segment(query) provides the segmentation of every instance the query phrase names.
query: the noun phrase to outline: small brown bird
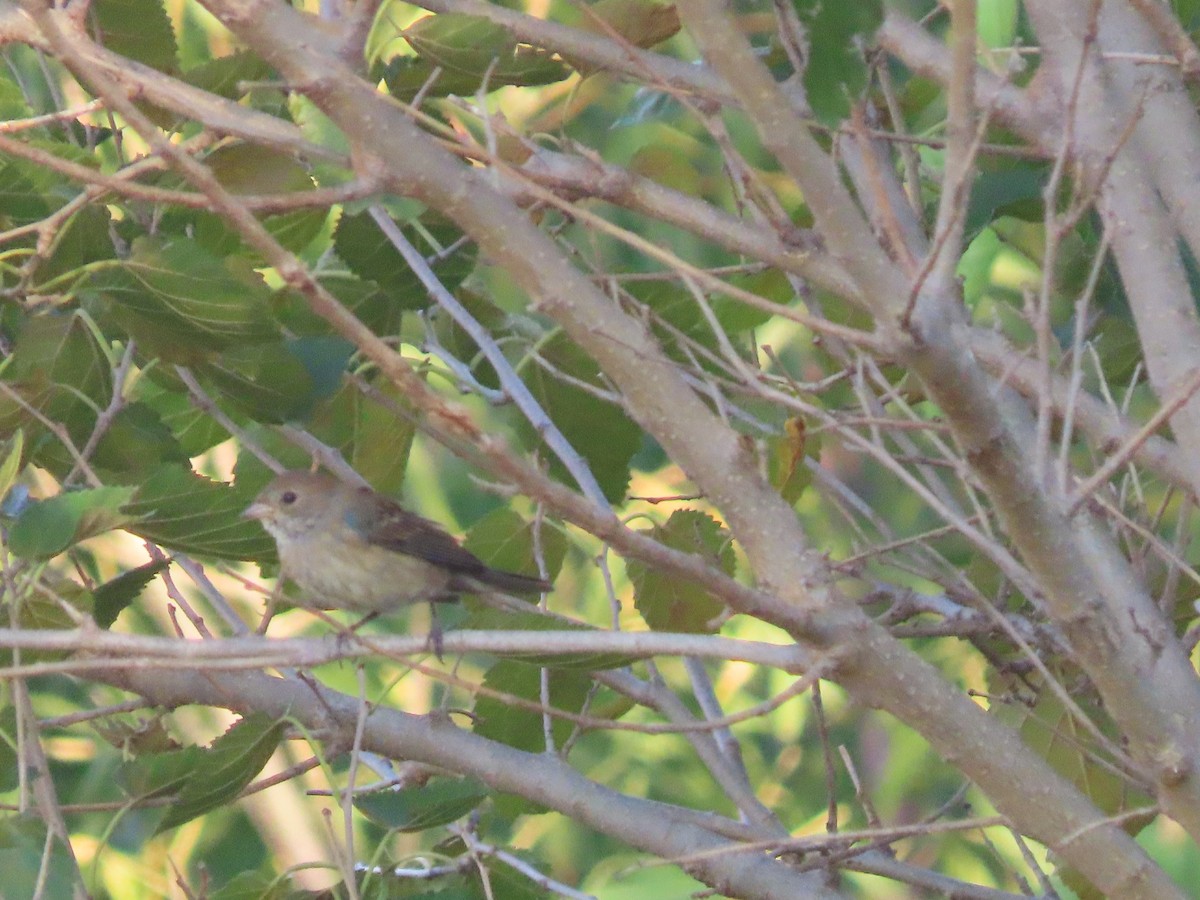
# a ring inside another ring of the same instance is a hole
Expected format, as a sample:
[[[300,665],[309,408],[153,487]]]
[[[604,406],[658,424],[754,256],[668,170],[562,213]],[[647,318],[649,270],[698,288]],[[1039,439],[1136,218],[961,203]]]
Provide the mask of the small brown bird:
[[[326,473],[291,471],[278,475],[245,511],[244,516],[259,520],[276,541],[283,573],[305,592],[299,604],[317,609],[346,609],[369,613],[385,612],[414,602],[451,600],[459,593],[535,593],[551,589],[549,583],[539,578],[492,569],[463,547],[437,524],[412,513],[370,489],[351,486]]]

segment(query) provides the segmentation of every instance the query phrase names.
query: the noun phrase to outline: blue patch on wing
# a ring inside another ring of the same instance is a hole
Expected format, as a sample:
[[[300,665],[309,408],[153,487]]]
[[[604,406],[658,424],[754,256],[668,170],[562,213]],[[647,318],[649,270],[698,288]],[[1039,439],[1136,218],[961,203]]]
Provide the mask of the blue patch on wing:
[[[360,535],[364,534],[366,529],[361,510],[353,508],[348,508],[343,515],[343,521],[351,530]]]

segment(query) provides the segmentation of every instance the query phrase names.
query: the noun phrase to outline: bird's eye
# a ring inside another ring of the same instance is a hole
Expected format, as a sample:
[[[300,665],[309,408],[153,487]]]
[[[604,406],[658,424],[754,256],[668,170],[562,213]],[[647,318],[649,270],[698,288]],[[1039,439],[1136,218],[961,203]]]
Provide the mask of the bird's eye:
[[[283,493],[280,498],[283,505],[292,505],[297,499],[297,494],[290,490]]]

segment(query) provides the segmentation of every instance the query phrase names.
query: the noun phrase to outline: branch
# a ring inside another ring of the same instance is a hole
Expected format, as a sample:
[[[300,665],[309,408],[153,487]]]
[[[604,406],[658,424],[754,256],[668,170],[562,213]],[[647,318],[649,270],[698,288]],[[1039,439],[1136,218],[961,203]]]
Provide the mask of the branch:
[[[374,654],[395,658],[424,656],[429,652],[426,636],[394,636],[341,633],[322,638],[269,639],[255,634],[211,640],[182,641],[178,638],[123,634],[93,630],[52,631],[0,628],[0,647],[82,653],[107,657],[105,665],[124,665],[131,659],[140,659],[147,667],[232,669],[278,667],[307,667]],[[445,654],[478,652],[531,657],[551,657],[582,654],[611,654],[620,657],[691,656],[716,660],[749,662],[797,674],[810,671],[820,659],[796,644],[779,645],[703,635],[650,632],[513,630],[509,631],[453,631],[444,636]],[[81,658],[61,663],[75,670],[96,666],[95,658]],[[3,674],[10,678],[15,672],[5,668]],[[57,662],[26,665],[61,665]]]
[[[413,715],[376,706],[362,724],[362,749],[392,758],[413,760],[479,778],[495,790],[521,795],[641,850],[667,859],[712,851],[735,849],[740,844],[718,836],[725,828],[722,817],[626,796],[588,780],[556,757],[523,752],[477,736],[454,725],[449,718]],[[257,673],[215,674],[199,680],[187,672],[166,671],[143,672],[134,667],[113,671],[98,669],[87,676],[141,694],[156,703],[170,707],[198,702],[246,714],[257,712],[297,721],[303,728],[349,747],[359,720],[359,699],[315,685],[298,685]],[[688,873],[733,897],[798,896],[834,899],[838,894],[823,886],[823,874],[799,874],[788,865],[760,854],[716,853],[687,867]]]

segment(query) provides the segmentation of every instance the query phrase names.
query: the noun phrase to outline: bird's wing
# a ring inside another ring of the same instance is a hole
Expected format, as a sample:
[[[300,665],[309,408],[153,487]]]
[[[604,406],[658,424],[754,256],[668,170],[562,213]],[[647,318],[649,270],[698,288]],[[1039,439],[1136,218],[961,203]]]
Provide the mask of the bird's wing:
[[[359,530],[369,543],[422,559],[451,571],[469,575],[487,571],[485,564],[462,546],[436,523],[403,509],[385,498],[374,496],[372,522],[350,524],[366,526]]]

